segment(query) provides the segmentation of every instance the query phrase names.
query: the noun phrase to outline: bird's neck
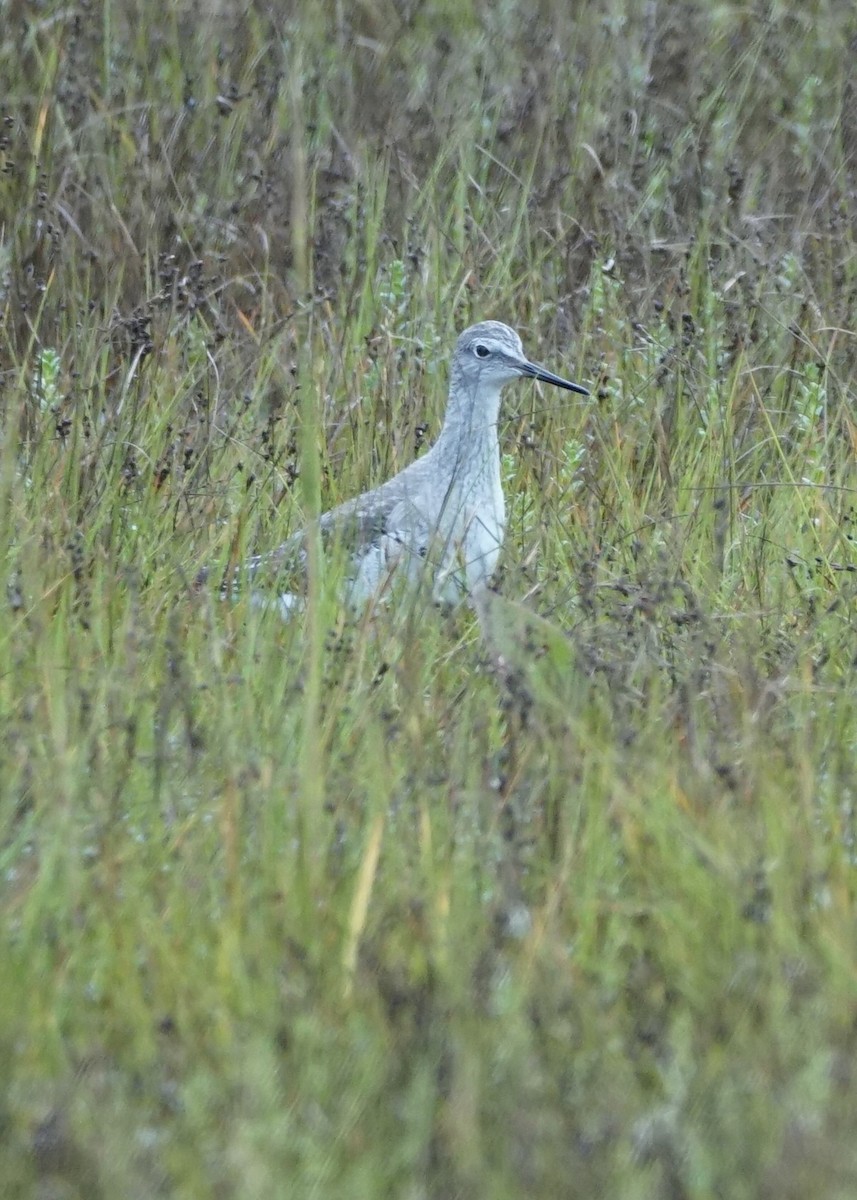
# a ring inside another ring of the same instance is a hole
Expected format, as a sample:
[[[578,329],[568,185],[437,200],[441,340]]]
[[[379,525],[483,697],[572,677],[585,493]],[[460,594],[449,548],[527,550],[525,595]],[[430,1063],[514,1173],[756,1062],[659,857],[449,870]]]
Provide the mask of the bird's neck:
[[[500,386],[473,390],[456,371],[451,378],[449,397],[443,426],[436,445],[440,448],[440,455],[449,452],[463,454],[465,461],[484,457],[486,453],[492,455],[498,453],[497,427],[500,403]]]

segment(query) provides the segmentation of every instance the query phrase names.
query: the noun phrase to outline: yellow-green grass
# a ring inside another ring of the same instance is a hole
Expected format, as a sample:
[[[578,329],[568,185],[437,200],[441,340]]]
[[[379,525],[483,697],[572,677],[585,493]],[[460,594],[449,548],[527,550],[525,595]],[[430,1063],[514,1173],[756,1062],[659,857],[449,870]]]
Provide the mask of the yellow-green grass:
[[[857,18],[850,3],[772,4],[377,3],[152,7],[108,0],[93,8],[12,5],[0,34],[0,399],[0,541],[6,590],[0,652],[0,1174],[5,1195],[51,1197],[620,1197],[624,1200],[853,1197],[857,1188],[855,393],[857,389]],[[446,397],[445,357],[462,326],[490,316],[515,325],[532,355],[593,388],[586,404],[522,385],[509,391],[501,429],[511,521],[488,624],[403,603],[368,620],[342,612],[325,563],[311,581],[309,612],[289,624],[217,595],[218,572],[405,465],[437,433]],[[193,586],[202,565],[214,566],[209,590]]]

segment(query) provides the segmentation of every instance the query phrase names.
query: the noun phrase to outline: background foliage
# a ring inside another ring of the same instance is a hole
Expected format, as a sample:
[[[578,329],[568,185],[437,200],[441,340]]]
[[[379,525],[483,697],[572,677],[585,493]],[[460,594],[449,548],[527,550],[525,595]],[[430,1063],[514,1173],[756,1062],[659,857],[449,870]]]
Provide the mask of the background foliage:
[[[857,1188],[855,918],[855,379],[857,375],[857,15],[846,0],[740,4],[538,0],[174,5],[4,2],[0,38],[0,544],[7,590],[0,650],[0,1172],[7,1196],[642,1197],[853,1197]],[[308,513],[372,485],[407,463],[438,430],[445,400],[445,359],[458,329],[489,316],[515,324],[533,356],[594,388],[587,405],[521,386],[509,393],[502,430],[511,521],[488,650],[471,615],[402,610],[353,621],[322,588],[304,619],[285,624],[192,586],[198,569],[277,542]]]

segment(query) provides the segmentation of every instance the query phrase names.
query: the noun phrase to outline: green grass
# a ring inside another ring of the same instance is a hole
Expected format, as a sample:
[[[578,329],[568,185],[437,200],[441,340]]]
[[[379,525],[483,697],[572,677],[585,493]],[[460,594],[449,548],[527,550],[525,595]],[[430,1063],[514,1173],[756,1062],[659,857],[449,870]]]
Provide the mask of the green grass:
[[[855,426],[857,273],[856,15],[836,0],[768,5],[401,4],[173,7],[168,12],[107,0],[100,7],[16,9],[0,35],[0,546],[7,592],[0,648],[0,1176],[10,1197],[620,1197],[624,1200],[852,1199],[857,1189],[857,784]],[[203,564],[221,569],[405,465],[438,430],[446,398],[445,356],[463,325],[490,316],[517,326],[532,356],[593,388],[588,404],[522,385],[509,390],[501,428],[511,525],[484,639],[473,614],[424,612],[407,601],[366,621],[342,612],[322,568],[307,616],[288,624],[192,586]]]

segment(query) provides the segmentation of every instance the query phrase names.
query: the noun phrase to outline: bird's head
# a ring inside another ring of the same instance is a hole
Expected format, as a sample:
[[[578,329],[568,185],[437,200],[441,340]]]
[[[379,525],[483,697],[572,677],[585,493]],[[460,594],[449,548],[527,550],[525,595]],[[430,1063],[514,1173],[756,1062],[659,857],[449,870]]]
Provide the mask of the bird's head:
[[[585,396],[590,395],[586,388],[567,380],[528,360],[524,352],[520,337],[513,329],[497,321],[485,321],[467,328],[458,339],[455,355],[455,365],[460,378],[474,394],[484,390],[494,391],[515,378],[530,377]]]

